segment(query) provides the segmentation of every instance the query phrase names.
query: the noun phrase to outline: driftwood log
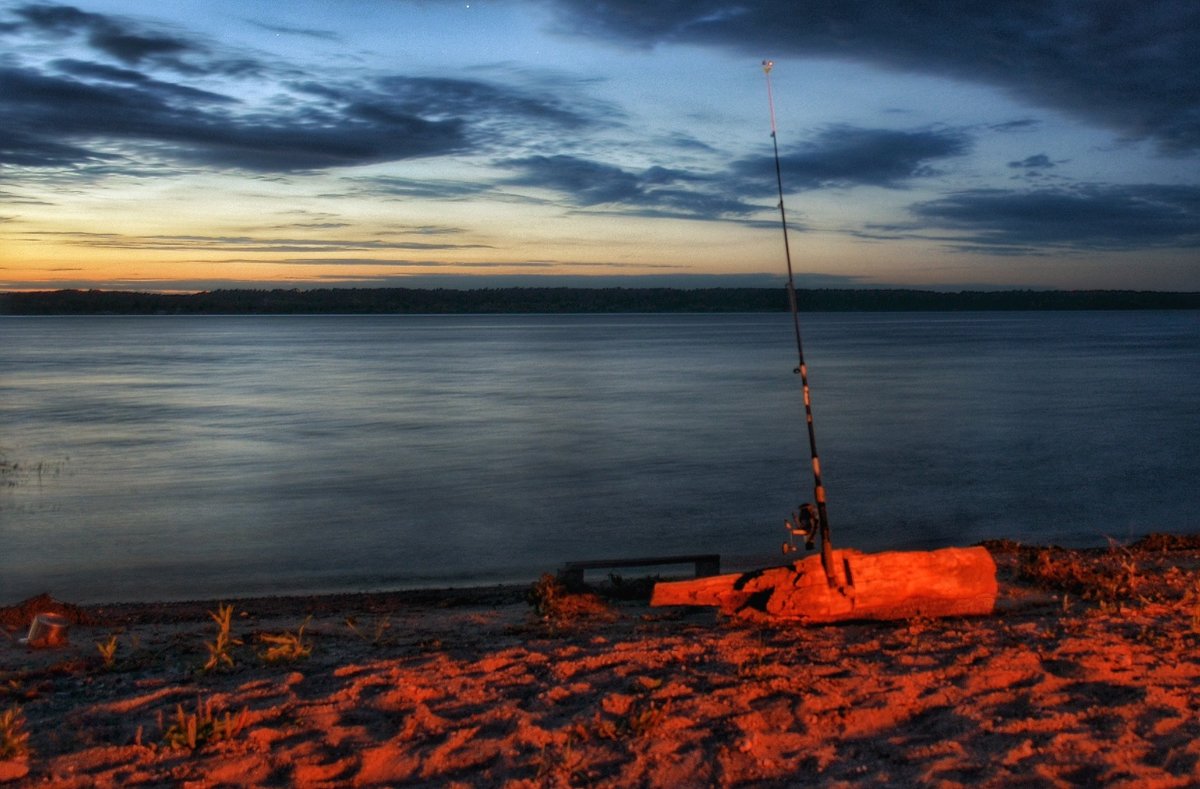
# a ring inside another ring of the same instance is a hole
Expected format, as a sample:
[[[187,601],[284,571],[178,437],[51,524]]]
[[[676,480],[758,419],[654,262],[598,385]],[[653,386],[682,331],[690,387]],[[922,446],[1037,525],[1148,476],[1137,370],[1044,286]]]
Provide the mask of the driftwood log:
[[[998,591],[995,562],[985,548],[976,547],[918,551],[867,553],[851,550],[833,550],[834,584],[830,584],[819,555],[813,555],[792,564],[739,574],[727,574],[692,580],[656,583],[650,604],[656,606],[717,606],[725,613],[749,618],[823,623],[861,619],[894,619],[991,614]]]

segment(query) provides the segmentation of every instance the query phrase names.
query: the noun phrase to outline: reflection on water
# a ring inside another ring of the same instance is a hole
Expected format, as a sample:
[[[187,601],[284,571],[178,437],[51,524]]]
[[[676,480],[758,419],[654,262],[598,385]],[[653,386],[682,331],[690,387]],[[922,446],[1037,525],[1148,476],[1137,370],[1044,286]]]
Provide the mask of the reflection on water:
[[[787,315],[624,315],[620,316],[377,316],[0,318],[0,395],[0,600],[45,591],[76,600],[182,597],[527,580],[567,559],[710,550],[742,562],[774,561],[788,511],[809,497],[808,454]],[[802,317],[834,542],[866,549],[969,543],[988,537],[1095,544],[1155,530],[1196,531],[1200,403],[1191,391],[1200,376],[1200,314],[1128,313],[817,314]]]

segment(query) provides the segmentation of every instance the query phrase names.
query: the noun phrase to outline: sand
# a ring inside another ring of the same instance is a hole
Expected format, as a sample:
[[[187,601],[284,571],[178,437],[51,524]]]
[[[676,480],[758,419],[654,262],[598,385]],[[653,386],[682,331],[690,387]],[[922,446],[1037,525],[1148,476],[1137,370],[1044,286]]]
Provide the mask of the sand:
[[[218,602],[57,608],[72,620],[68,646],[35,650],[16,642],[45,600],[0,612],[0,711],[18,710],[0,729],[0,780],[18,785],[87,786],[798,786],[919,785],[942,786],[1200,786],[1200,552],[1188,541],[1161,540],[1088,553],[992,545],[1002,580],[997,613],[983,617],[806,626],[747,623],[707,609],[651,609],[644,600],[560,597],[539,614],[526,600],[528,587],[234,601],[228,663],[203,672],[217,635]],[[267,663],[263,636],[294,635],[304,625],[299,642],[312,653]],[[98,645],[117,645],[107,662]]]

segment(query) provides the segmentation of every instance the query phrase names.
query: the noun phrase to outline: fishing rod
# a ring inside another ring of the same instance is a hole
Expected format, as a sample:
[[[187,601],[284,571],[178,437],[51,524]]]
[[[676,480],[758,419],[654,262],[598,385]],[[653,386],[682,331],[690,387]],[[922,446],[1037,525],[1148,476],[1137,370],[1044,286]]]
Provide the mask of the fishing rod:
[[[774,61],[764,60],[762,64],[766,80],[778,191],[780,213],[787,268],[787,289],[798,356],[798,365],[794,370],[801,378],[814,484],[815,513],[811,504],[805,503],[787,524],[790,533],[803,535],[809,548],[813,547],[813,530],[818,531],[822,563],[830,587],[838,585],[834,569],[825,491],[822,481],[819,457],[817,449],[807,372],[804,356],[787,225],[771,78]],[[785,543],[785,551],[796,548]]]

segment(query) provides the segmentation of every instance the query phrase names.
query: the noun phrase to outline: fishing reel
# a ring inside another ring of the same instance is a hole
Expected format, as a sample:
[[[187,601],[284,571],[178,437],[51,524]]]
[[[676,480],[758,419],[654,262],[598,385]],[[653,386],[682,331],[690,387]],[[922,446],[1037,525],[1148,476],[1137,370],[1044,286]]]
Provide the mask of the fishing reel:
[[[782,552],[785,556],[790,553],[797,552],[799,548],[796,543],[796,537],[803,537],[805,550],[812,550],[815,546],[815,537],[819,522],[819,515],[816,507],[807,502],[799,506],[798,510],[793,512],[790,519],[785,521],[785,527],[788,532],[788,540],[782,544]]]

